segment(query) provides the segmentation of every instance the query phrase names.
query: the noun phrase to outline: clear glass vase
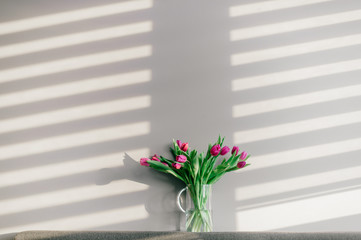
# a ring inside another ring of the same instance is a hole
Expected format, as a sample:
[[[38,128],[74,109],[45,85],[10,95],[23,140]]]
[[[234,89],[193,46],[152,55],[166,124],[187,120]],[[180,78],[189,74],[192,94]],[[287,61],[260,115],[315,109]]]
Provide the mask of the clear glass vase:
[[[185,228],[187,232],[213,232],[212,214],[211,203],[212,185],[199,185],[197,186],[189,186],[181,190],[178,195],[177,203],[180,210],[184,212],[186,216],[185,223]],[[185,210],[181,205],[180,200],[181,194],[186,190]]]

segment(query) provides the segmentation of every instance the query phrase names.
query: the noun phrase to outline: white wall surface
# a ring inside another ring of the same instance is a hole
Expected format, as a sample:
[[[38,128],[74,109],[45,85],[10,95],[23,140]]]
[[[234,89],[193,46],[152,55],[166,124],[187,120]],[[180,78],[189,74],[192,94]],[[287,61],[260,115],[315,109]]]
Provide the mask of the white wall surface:
[[[2,0],[0,4],[0,235],[27,230],[180,230],[180,215],[175,204],[176,193],[183,187],[178,181],[139,165],[139,158],[153,154],[169,155],[168,148],[172,138],[190,142],[190,147],[203,150],[221,134],[230,146],[235,144],[252,154],[249,168],[227,175],[214,186],[213,202],[215,231],[360,231],[361,211],[361,161],[361,2],[357,0],[276,0],[272,1],[236,0],[225,1],[207,0],[140,0],[126,1],[104,0]]]

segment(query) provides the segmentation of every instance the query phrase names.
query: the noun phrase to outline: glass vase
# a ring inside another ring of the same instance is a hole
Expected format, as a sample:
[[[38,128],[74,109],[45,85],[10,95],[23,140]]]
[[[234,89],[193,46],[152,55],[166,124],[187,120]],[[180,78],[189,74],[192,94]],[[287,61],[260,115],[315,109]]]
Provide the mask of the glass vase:
[[[212,214],[211,203],[212,185],[199,185],[197,186],[189,186],[181,190],[178,194],[177,204],[180,210],[184,212],[186,216],[185,221],[185,228],[187,232],[213,232]],[[186,191],[185,209],[181,206],[180,199],[181,194]]]

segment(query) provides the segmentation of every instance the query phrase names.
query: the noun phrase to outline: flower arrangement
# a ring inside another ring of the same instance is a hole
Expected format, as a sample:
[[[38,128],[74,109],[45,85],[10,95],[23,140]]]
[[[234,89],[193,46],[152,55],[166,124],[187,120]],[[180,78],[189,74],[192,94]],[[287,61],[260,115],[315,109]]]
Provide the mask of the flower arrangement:
[[[170,174],[179,179],[185,183],[191,196],[194,206],[194,210],[187,216],[186,223],[186,227],[187,231],[212,231],[212,225],[210,213],[205,207],[208,198],[207,194],[202,193],[202,186],[207,185],[211,185],[217,182],[222,176],[228,172],[234,171],[245,167],[251,164],[245,163],[250,156],[244,151],[240,153],[239,147],[233,146],[232,150],[227,146],[223,146],[224,139],[219,136],[217,142],[213,144],[209,144],[208,149],[206,153],[199,153],[195,150],[189,151],[189,143],[183,143],[179,140],[175,141],[173,139],[173,145],[170,149],[173,155],[173,160],[160,156],[156,154],[150,158],[140,158],[140,164],[144,166],[148,166],[158,171]],[[218,157],[224,157],[221,163],[217,164],[216,165]],[[231,154],[228,158],[224,158],[231,150]]]

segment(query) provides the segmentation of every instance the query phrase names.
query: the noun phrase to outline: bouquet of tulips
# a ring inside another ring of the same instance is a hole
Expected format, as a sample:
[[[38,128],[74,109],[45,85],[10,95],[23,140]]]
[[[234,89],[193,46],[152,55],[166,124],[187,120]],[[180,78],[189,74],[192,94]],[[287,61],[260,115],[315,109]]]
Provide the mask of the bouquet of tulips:
[[[190,194],[194,205],[194,210],[189,214],[187,214],[186,225],[187,231],[212,231],[212,225],[210,213],[204,208],[208,198],[207,194],[202,193],[202,186],[207,185],[211,185],[217,182],[225,173],[237,170],[245,167],[249,165],[246,162],[250,156],[244,151],[239,154],[239,147],[233,146],[232,150],[227,146],[223,146],[224,138],[219,137],[215,144],[209,144],[208,149],[206,153],[199,153],[195,150],[189,151],[189,143],[183,143],[179,140],[175,141],[173,139],[173,147],[170,149],[173,155],[173,159],[169,159],[156,154],[150,158],[140,158],[140,165],[147,166],[159,171],[170,174],[179,179],[185,183]],[[223,160],[218,164],[216,164],[219,157],[223,157]],[[227,158],[225,157],[231,150],[231,154]]]

